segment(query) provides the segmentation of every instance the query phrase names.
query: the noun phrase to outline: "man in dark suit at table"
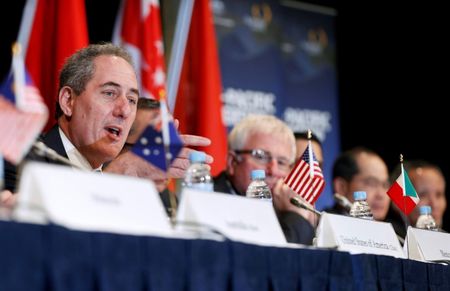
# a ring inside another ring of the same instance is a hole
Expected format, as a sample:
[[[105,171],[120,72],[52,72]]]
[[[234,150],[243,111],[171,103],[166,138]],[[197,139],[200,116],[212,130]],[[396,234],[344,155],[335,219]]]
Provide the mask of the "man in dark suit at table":
[[[356,147],[341,154],[334,163],[333,168],[333,188],[335,192],[347,198],[351,204],[353,201],[353,191],[365,191],[367,194],[367,201],[372,211],[375,220],[389,222],[393,225],[394,229],[399,236],[404,237],[406,233],[403,221],[404,217],[400,212],[391,206],[390,199],[386,193],[390,185],[389,180],[388,168],[383,160],[378,154],[371,150],[363,147]],[[345,215],[349,215],[349,209],[337,202],[331,208],[323,210],[326,212]]]
[[[214,191],[244,196],[251,180],[250,175],[252,170],[263,169],[266,173],[266,182],[271,189],[273,197],[273,203],[281,226],[288,242],[311,244],[314,233],[312,226],[300,215],[285,208],[290,198],[278,191],[282,183],[282,179],[288,175],[295,160],[295,139],[292,130],[284,123],[276,117],[269,115],[249,115],[234,126],[228,137],[228,143],[229,151],[227,157],[227,168],[214,179]]]
[[[56,111],[57,124],[40,140],[59,155],[69,160],[72,165],[85,170],[101,172],[104,164],[108,163],[117,158],[115,169],[116,173],[128,174],[139,167],[145,170],[146,177],[155,178],[161,173],[149,164],[147,168],[142,166],[145,161],[135,162],[139,157],[130,158],[131,153],[118,157],[119,153],[123,150],[126,138],[134,138],[134,142],[151,120],[137,120],[134,135],[128,136],[132,125],[136,118],[139,95],[137,80],[130,55],[123,48],[110,44],[90,45],[80,50],[67,59],[61,71],[57,106]],[[15,190],[17,179],[17,168],[7,163],[5,174],[5,189],[10,190],[1,193],[1,201],[6,202]],[[189,150],[185,147],[171,168],[172,177],[181,177],[189,165],[188,158]],[[208,139],[198,136],[182,135],[185,146],[204,146],[210,143]],[[61,163],[46,156],[41,156],[32,151],[28,155],[25,160],[41,161],[51,163]],[[139,117],[147,118],[149,100],[141,101],[143,109]],[[127,159],[127,163],[122,162]]]
[[[101,171],[103,164],[115,158],[122,149],[131,126],[135,118],[138,99],[139,95],[137,79],[130,56],[123,48],[110,44],[100,44],[98,45],[91,45],[78,51],[67,59],[61,71],[58,95],[57,114],[56,112],[57,124],[42,139],[43,143],[67,159],[74,165],[83,169],[93,171]],[[8,166],[6,170],[6,188],[14,192],[16,184],[16,168]],[[55,163],[48,157],[41,158],[32,151],[25,159]]]

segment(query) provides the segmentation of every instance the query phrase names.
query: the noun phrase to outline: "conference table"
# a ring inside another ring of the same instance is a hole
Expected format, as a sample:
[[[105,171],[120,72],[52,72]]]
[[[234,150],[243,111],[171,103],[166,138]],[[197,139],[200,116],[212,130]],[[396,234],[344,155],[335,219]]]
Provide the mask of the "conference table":
[[[58,290],[112,290],[123,291],[152,290],[214,291],[237,290],[241,291],[302,290],[450,290],[450,266],[389,257],[363,254],[355,255],[335,250],[325,249],[261,246],[226,240],[222,241],[201,239],[180,239],[157,237],[125,235],[95,232],[75,231],[56,225],[39,225],[6,221],[0,221],[0,291],[43,290],[49,291]]]

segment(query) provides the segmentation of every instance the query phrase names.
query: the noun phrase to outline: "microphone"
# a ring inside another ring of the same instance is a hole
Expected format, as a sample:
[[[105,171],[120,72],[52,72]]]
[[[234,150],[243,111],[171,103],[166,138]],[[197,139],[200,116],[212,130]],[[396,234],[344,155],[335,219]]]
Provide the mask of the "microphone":
[[[318,211],[302,201],[300,199],[296,197],[291,197],[290,200],[291,204],[292,204],[298,207],[306,210],[312,212],[317,215],[320,216],[322,215],[322,212]]]
[[[39,156],[51,159],[52,160],[81,170],[85,170],[80,167],[74,164],[68,159],[64,157],[59,154],[54,150],[50,148],[42,142],[40,141],[36,141],[33,145],[32,147],[34,152],[35,153]]]
[[[348,211],[350,211],[351,207],[352,207],[352,203],[344,196],[340,194],[336,193],[334,193],[334,198],[337,202],[337,203]]]

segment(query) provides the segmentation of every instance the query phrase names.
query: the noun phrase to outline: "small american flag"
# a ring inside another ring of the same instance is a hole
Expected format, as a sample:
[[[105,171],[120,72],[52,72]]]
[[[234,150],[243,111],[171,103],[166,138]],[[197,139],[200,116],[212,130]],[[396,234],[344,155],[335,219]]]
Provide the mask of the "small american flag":
[[[302,156],[292,170],[289,175],[285,178],[284,183],[286,184],[302,198],[310,204],[314,204],[317,199],[323,190],[325,183],[323,175],[318,162],[315,156],[311,144],[310,140],[306,149]]]
[[[22,55],[20,51],[20,46],[16,44],[13,48],[13,56],[12,69],[10,74],[2,84],[0,88],[0,132],[2,132],[2,137],[0,140],[0,152],[4,155],[5,159],[14,164],[18,164],[26,154],[46,123],[48,118],[48,110],[41,96],[37,87],[35,87],[25,67]]]

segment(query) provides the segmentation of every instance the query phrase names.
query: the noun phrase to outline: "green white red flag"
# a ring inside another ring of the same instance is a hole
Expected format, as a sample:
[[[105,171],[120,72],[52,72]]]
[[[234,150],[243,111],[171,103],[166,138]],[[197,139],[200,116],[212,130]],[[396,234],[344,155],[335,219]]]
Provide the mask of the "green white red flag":
[[[407,215],[412,211],[419,202],[419,198],[415,189],[409,178],[409,177],[402,164],[401,167],[401,173],[400,175],[387,192],[387,193],[392,200],[398,207],[399,209]]]

